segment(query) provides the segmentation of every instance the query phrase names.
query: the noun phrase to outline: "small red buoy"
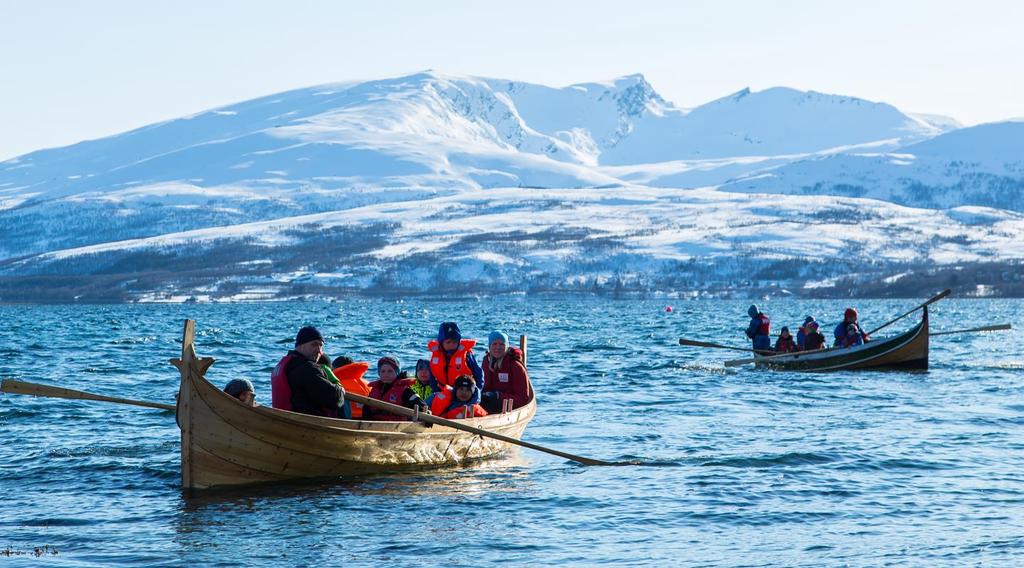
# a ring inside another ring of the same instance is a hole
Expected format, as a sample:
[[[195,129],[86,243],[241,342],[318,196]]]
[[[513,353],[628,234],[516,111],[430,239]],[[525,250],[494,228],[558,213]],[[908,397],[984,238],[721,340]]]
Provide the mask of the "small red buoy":
[[[673,307],[670,305],[665,307],[665,312],[671,313],[672,311],[673,313]]]

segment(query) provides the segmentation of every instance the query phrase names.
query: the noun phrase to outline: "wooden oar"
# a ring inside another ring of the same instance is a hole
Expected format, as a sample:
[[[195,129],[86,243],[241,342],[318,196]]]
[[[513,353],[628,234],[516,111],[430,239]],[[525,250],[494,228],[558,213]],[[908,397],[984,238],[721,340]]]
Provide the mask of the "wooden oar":
[[[558,456],[586,465],[612,466],[625,465],[636,465],[630,462],[610,462],[579,456],[539,445],[464,424],[460,422],[422,413],[397,405],[367,397],[347,392],[345,394],[346,399],[383,410],[390,413],[418,419],[418,420],[464,431]]]
[[[679,345],[723,349],[757,353],[760,354],[774,354],[774,351],[758,350],[750,348],[744,348],[725,345],[714,343],[679,338]]]
[[[882,325],[866,333],[866,335],[872,335],[878,331],[927,306],[947,296],[951,293],[951,289],[947,289],[905,313]]]
[[[632,462],[609,462],[580,456],[531,443],[450,420],[426,414],[418,413],[404,407],[346,392],[346,399],[385,410],[389,412],[464,431],[555,455],[586,465],[614,466],[621,465],[636,465]],[[9,379],[4,379],[0,385],[0,392],[69,399],[101,401],[167,410],[176,410],[175,405],[105,396],[76,390]]]
[[[928,334],[933,337],[936,336],[963,333],[980,332],[995,331],[1008,330],[1012,329],[1010,324],[999,324],[995,325],[975,328],[932,333]]]
[[[38,396],[70,399],[91,400],[169,410],[176,410],[175,405],[105,396],[66,388],[20,381],[12,379],[4,379],[0,385],[0,392]]]

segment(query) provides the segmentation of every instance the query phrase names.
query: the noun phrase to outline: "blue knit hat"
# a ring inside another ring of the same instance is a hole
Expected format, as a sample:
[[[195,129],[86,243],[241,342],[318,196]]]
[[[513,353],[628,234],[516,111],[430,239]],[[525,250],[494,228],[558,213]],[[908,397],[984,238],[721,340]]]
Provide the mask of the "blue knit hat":
[[[507,346],[508,344],[508,335],[501,331],[495,330],[490,333],[488,337],[488,347],[496,341],[500,341],[499,340]]]
[[[445,322],[440,324],[437,339],[438,343],[442,343],[446,339],[454,339],[457,341],[461,341],[462,337],[461,331],[457,323],[453,322]]]

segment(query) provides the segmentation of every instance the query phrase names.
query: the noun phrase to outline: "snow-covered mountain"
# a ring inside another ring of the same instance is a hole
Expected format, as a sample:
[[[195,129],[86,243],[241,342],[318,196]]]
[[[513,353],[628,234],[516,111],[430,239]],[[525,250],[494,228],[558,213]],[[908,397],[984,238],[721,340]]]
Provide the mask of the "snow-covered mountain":
[[[887,153],[854,153],[830,155],[801,160],[730,182],[722,187],[729,191],[867,197],[911,206],[943,209],[965,205],[972,205],[1024,211],[1024,121],[1010,121],[960,129]]]
[[[380,280],[380,274],[414,270],[417,291],[468,280],[500,290],[502,280],[562,288],[574,277],[606,282],[625,274],[688,270],[690,281],[734,279],[766,270],[792,278],[831,278],[826,269],[804,268],[836,255],[830,266],[848,273],[857,262],[881,262],[891,268],[954,262],[1013,262],[1024,256],[1005,239],[1019,236],[1016,214],[971,205],[1020,210],[1018,196],[1001,200],[959,190],[982,175],[998,177],[1007,188],[1021,182],[1019,131],[996,126],[962,129],[950,118],[904,113],[887,104],[783,88],[740,92],[692,109],[679,108],[662,98],[641,75],[558,88],[512,81],[426,72],[397,78],[326,85],[272,95],[68,147],[38,151],[0,164],[0,292],[54,286],[52,278],[71,275],[85,279],[65,289],[68,296],[106,281],[106,292],[137,297],[166,286],[185,293],[191,286],[229,295],[243,289],[321,288],[320,274],[347,275],[325,287],[398,289],[405,285]],[[805,241],[794,227],[844,218],[875,219],[874,230],[892,240],[885,225],[901,226],[925,215],[917,210],[828,195],[875,197],[916,206],[950,208],[940,215],[955,228],[896,240],[916,250],[915,256],[834,234],[843,227],[826,226],[828,247]],[[926,198],[871,181],[872,172],[910,187],[946,187]],[[694,188],[721,185],[727,191],[801,194],[791,199],[746,195]],[[982,247],[971,238],[984,225],[997,249]],[[300,251],[323,243],[324,256],[311,263]],[[689,224],[705,211],[721,224]],[[842,186],[847,170],[862,190]],[[900,160],[928,166],[894,169],[898,166]],[[609,228],[625,218],[630,228]],[[767,225],[783,228],[757,236]],[[522,256],[502,261],[502,251]],[[658,276],[659,287],[676,281]]]

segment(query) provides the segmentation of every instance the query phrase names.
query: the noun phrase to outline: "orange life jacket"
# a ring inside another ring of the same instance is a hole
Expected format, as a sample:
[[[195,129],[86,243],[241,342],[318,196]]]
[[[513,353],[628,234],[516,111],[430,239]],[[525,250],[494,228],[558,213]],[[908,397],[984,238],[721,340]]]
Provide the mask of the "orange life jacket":
[[[437,416],[448,419],[458,419],[487,416],[488,414],[481,405],[477,404],[456,406],[452,409],[452,404],[456,402],[455,395],[451,389],[447,387],[445,389],[435,394],[431,403],[431,413]]]
[[[350,364],[344,365],[333,370],[333,374],[339,381],[345,391],[364,396],[368,396],[370,391],[369,383],[363,378],[370,365],[366,362],[355,362]],[[349,401],[352,417],[354,419],[360,419],[363,415],[363,404]]]
[[[438,341],[431,340],[427,347],[430,352],[430,370],[440,386],[451,386],[459,375],[466,374],[472,376],[472,371],[466,362],[466,356],[476,344],[476,340],[470,339],[462,339],[459,346],[451,356],[447,355]]]

